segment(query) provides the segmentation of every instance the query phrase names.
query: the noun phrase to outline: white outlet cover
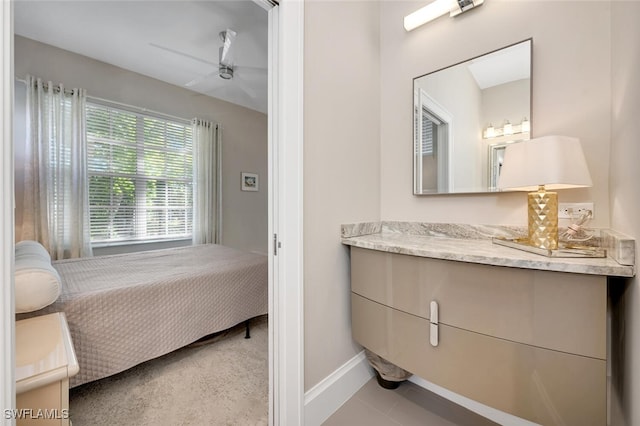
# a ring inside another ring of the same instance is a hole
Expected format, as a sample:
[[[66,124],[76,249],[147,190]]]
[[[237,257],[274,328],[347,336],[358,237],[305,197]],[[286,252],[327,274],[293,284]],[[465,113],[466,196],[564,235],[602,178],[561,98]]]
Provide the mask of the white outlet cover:
[[[583,203],[558,203],[558,219],[571,219],[582,211],[587,210],[591,210],[592,214],[592,218],[595,216],[594,203],[590,202]],[[570,209],[575,213],[573,217],[566,212]]]

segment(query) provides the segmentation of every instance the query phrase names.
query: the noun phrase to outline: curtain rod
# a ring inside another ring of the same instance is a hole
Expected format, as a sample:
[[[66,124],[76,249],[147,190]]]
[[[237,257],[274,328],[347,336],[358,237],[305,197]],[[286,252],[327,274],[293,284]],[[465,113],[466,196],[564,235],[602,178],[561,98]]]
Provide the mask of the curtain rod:
[[[184,124],[190,124],[192,120],[172,115],[142,107],[135,106],[120,102],[110,100],[93,96],[87,95],[87,100],[107,106],[118,106],[131,111],[136,112],[144,113],[157,116],[159,118],[165,118],[180,122]],[[26,85],[27,83],[26,79],[23,79],[16,77],[15,80]],[[65,93],[71,94],[70,89],[65,89]],[[48,83],[43,81],[43,85],[48,86]],[[53,89],[57,88],[59,91],[59,84]]]
[[[75,93],[73,91],[76,89],[70,89],[66,88],[63,93],[71,95]],[[15,80],[26,85],[27,83],[26,79],[21,79],[16,77]],[[47,81],[45,81],[41,80],[43,88],[47,89],[49,85]],[[53,84],[53,90],[59,92],[60,90],[60,86],[59,84],[55,84],[54,86]]]

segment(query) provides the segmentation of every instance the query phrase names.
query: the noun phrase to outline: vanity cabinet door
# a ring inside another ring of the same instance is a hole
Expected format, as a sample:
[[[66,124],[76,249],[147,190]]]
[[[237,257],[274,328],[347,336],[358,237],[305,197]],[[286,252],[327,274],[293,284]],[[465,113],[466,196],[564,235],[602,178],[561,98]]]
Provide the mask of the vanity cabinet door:
[[[540,424],[549,425],[606,425],[606,361],[531,346],[467,331],[441,324],[439,328],[440,339],[437,348],[429,344],[429,322],[422,318],[388,307],[352,292],[352,327],[354,339],[368,349],[395,364],[431,382],[484,404]]]
[[[439,306],[439,320],[442,324],[512,341],[600,359],[606,359],[606,307],[607,294],[606,277],[600,276],[524,269],[467,263],[383,252],[351,247],[351,284],[353,292],[374,301],[425,319],[429,318],[430,302],[435,300]]]

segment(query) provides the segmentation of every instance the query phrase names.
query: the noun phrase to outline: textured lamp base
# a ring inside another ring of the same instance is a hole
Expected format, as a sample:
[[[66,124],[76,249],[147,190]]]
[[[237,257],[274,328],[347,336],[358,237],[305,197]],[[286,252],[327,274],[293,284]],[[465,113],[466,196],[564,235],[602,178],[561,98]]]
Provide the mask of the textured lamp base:
[[[529,245],[543,249],[554,250],[558,248],[558,204],[556,192],[545,192],[544,187],[540,187],[538,191],[528,193],[528,229]]]

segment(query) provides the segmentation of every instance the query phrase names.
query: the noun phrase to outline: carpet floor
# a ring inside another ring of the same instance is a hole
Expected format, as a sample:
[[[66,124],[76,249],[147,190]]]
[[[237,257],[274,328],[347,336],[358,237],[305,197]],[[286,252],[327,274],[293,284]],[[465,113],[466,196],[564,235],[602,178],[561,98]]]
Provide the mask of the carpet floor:
[[[206,341],[196,343],[113,376],[77,387],[70,390],[70,417],[74,426],[125,425],[148,426],[199,425],[248,425],[257,426],[268,425],[268,322],[266,316],[251,321],[251,339],[244,339],[244,326],[237,326]]]

